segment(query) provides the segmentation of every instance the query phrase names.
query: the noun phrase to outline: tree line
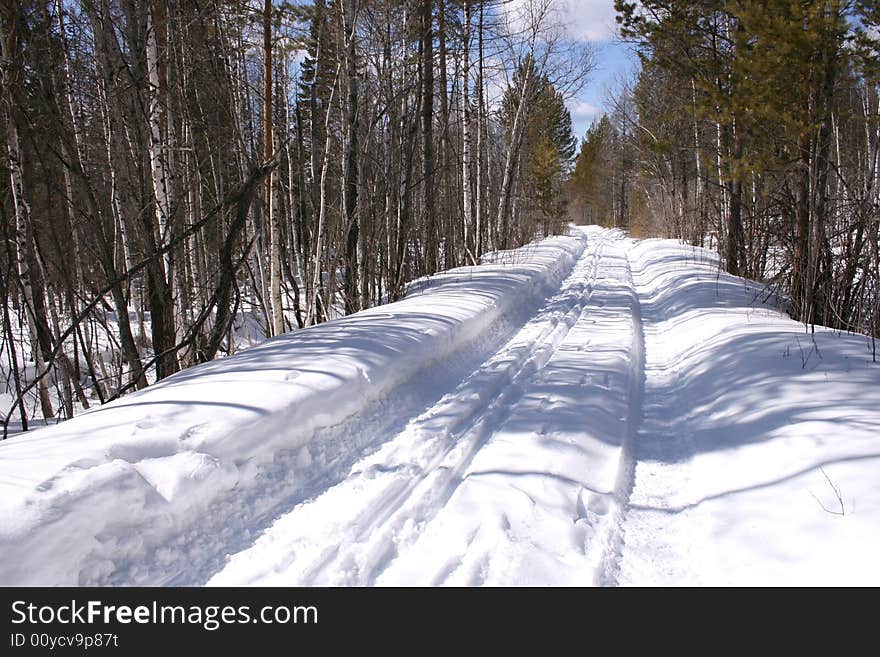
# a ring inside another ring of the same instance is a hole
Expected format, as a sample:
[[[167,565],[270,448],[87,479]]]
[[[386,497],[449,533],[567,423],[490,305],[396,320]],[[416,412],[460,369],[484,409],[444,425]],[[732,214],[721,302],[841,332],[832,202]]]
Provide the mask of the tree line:
[[[26,431],[29,419],[63,417],[144,387],[186,367],[234,352],[239,332],[250,327],[262,338],[302,328],[402,297],[408,281],[452,267],[478,263],[485,252],[510,248],[565,227],[563,191],[574,153],[571,120],[563,100],[581,86],[592,67],[589,47],[566,39],[555,0],[525,0],[514,5],[494,0],[316,0],[306,3],[247,0],[24,0],[1,5],[0,17],[0,196],[2,335],[0,362],[6,385],[4,431],[14,415]]]
[[[828,0],[758,2],[753,0],[684,2],[673,0],[632,2],[615,0],[621,34],[639,53],[640,71],[615,97],[614,110],[593,125],[584,139],[572,179],[573,213],[718,248],[727,272],[766,282],[787,297],[789,314],[808,326],[823,325],[877,336],[880,329],[878,230],[880,226],[880,63],[878,41],[879,12],[877,2]]]

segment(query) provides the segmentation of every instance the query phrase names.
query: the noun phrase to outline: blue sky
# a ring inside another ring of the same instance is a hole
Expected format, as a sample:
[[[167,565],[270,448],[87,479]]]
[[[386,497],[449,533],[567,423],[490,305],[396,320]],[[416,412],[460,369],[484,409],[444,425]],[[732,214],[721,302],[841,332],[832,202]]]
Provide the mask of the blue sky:
[[[582,138],[592,121],[606,111],[610,111],[608,104],[609,91],[614,89],[621,77],[627,77],[634,70],[636,63],[629,46],[611,41],[594,42],[597,66],[586,86],[578,96],[568,101],[567,105],[572,116],[573,131],[578,138]]]
[[[628,46],[615,41],[616,28],[613,0],[561,0],[564,5],[564,14],[571,38],[586,40],[593,44],[596,51],[596,62],[597,66],[586,86],[579,95],[567,103],[572,116],[573,130],[578,139],[582,138],[591,122],[608,109],[607,99],[608,91],[614,87],[616,79],[635,69],[635,62]]]

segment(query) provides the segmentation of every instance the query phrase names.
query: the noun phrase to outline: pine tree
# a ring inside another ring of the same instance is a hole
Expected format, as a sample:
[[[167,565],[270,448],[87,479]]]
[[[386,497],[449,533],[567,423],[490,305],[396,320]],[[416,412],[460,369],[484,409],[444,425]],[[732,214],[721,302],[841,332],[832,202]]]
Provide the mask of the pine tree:
[[[566,108],[563,95],[553,87],[546,76],[539,76],[529,69],[533,64],[528,60],[517,72],[502,101],[502,123],[513,132],[520,98],[525,98],[528,105],[528,123],[524,130],[518,156],[521,164],[517,174],[519,183],[525,190],[526,204],[532,206],[527,211],[532,218],[525,223],[535,222],[546,234],[558,231],[562,224],[564,209],[563,194],[565,183],[570,173],[577,144],[572,132],[570,111]]]

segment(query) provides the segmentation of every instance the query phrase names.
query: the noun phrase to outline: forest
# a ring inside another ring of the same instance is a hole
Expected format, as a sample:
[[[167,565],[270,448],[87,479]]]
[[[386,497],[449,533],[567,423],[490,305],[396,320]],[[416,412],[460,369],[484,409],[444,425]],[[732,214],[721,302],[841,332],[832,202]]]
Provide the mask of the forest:
[[[475,263],[488,251],[511,248],[565,228],[564,189],[576,145],[564,99],[581,88],[594,65],[589,44],[567,40],[555,0],[510,3],[461,0],[318,0],[308,3],[238,0],[31,0],[4,4],[0,25],[2,69],[0,212],[3,319],[2,362],[7,393],[4,426],[16,415],[25,431],[30,418],[63,418],[151,384],[189,366],[234,353],[243,333],[260,340],[401,298],[408,282],[444,269]]]
[[[880,176],[879,11],[874,1],[615,2],[620,38],[638,52],[638,70],[609,93],[610,110],[577,136],[566,103],[581,91],[598,64],[593,47],[566,34],[563,0],[75,0],[23,0],[3,3],[0,15],[0,264],[2,407],[4,432],[50,418],[63,419],[153,384],[185,368],[229,355],[255,342],[402,298],[410,282],[567,229],[569,221],[627,228],[634,236],[672,237],[719,250],[726,272],[762,282],[806,328],[817,324],[877,336],[880,331]]]
[[[623,81],[613,96],[614,110],[592,124],[583,141],[571,180],[573,216],[584,222],[628,226],[635,234],[666,236],[717,249],[727,272],[765,283],[769,292],[784,296],[789,314],[812,330],[815,324],[877,336],[880,323],[878,232],[880,225],[880,77],[880,10],[875,2],[775,1],[633,2],[615,0],[621,36],[637,50],[640,66],[633,80]]]

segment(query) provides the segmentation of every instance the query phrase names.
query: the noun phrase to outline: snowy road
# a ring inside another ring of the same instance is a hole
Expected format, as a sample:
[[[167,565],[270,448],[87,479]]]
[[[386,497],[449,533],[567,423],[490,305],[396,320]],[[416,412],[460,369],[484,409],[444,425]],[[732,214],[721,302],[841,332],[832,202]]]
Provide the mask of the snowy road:
[[[220,585],[257,584],[338,585],[406,584],[585,584],[614,582],[619,557],[621,508],[626,502],[632,479],[631,442],[641,414],[640,398],[643,381],[642,342],[638,306],[626,253],[628,241],[617,231],[593,231],[582,255],[560,289],[515,336],[434,405],[408,422],[403,430],[355,465],[346,479],[278,518],[250,548],[235,554],[210,583]]]
[[[269,341],[239,354],[182,372],[152,387],[52,428],[11,439],[0,445],[0,549],[17,557],[0,563],[0,585],[475,585],[880,584],[880,489],[875,484],[880,455],[880,367],[871,360],[871,339],[817,327],[813,335],[781,312],[760,285],[719,272],[716,254],[668,240],[632,240],[616,230],[588,227],[492,257],[485,265],[446,272],[414,285],[404,300]]]
[[[880,574],[871,555],[880,542],[880,495],[873,475],[880,463],[879,370],[868,361],[868,340],[821,330],[807,339],[802,327],[759,300],[760,286],[719,273],[713,254],[662,241],[636,242],[615,231],[589,228],[586,247],[568,278],[521,330],[445,396],[416,417],[377,450],[356,463],[346,478],[280,516],[246,549],[231,556],[209,585],[566,585],[878,583]],[[844,489],[838,513],[835,487]]]

